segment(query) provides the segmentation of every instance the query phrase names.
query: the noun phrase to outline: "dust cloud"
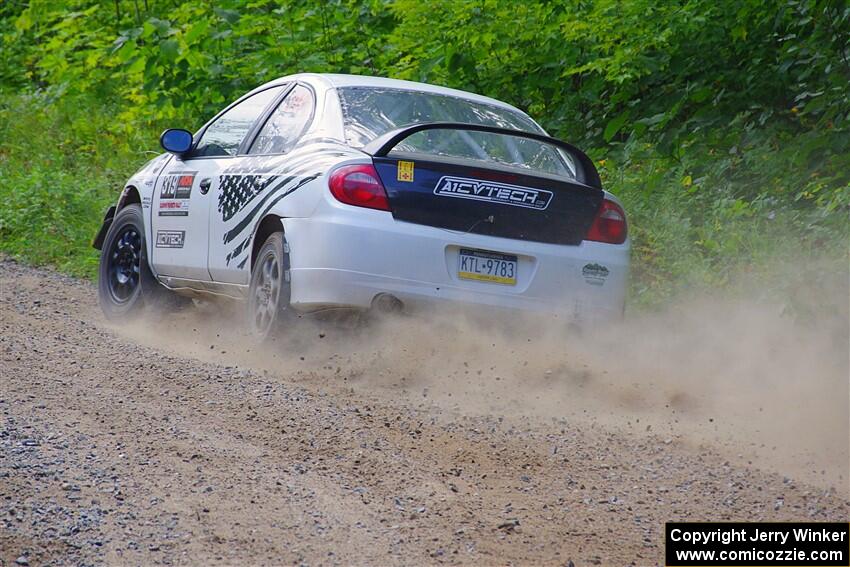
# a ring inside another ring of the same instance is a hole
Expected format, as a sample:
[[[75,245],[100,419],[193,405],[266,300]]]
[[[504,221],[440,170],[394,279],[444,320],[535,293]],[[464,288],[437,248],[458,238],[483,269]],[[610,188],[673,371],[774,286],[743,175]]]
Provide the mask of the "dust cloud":
[[[559,320],[483,317],[454,312],[402,315],[363,322],[317,315],[301,317],[289,332],[270,344],[258,345],[239,327],[239,305],[204,305],[184,311],[166,325],[151,322],[121,331],[137,341],[206,361],[253,369],[270,377],[311,387],[350,392],[387,404],[401,399],[434,414],[491,415],[533,424],[535,420],[563,420],[637,436],[654,435],[681,446],[718,451],[733,461],[850,494],[850,328],[847,271],[833,263],[779,275],[784,287],[778,290],[744,283],[725,295],[687,294],[654,311],[628,314],[624,321],[575,332]]]

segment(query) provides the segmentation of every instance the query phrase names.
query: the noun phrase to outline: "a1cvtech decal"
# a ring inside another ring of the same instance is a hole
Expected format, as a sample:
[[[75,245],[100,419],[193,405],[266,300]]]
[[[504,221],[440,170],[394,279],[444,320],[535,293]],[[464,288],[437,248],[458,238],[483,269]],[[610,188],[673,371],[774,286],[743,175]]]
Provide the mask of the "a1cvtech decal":
[[[442,176],[434,189],[434,195],[493,202],[513,206],[544,210],[548,207],[553,195],[552,191],[512,185],[491,181],[449,176]]]

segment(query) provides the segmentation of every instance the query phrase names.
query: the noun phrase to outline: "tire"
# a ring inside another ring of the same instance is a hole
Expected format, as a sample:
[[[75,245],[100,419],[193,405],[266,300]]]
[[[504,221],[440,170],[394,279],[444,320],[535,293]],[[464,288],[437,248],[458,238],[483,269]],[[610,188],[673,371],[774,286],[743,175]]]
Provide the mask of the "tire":
[[[150,269],[147,258],[142,210],[139,204],[131,204],[118,212],[108,230],[102,246],[98,277],[98,301],[105,316],[108,320],[116,322],[128,321],[138,317],[144,308],[167,300],[171,294],[155,279]]]
[[[276,232],[269,236],[261,248],[253,265],[247,304],[247,325],[252,335],[262,341],[273,338],[295,319],[292,308],[290,307],[291,287],[289,279],[290,267],[290,260],[285,244],[285,235],[281,232]]]

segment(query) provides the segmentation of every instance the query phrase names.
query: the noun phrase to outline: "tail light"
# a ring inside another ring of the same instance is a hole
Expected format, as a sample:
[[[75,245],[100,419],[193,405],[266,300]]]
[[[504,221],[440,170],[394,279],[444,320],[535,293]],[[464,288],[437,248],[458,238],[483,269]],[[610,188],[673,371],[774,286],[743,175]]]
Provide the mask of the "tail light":
[[[598,211],[585,240],[601,242],[613,244],[621,244],[626,240],[627,234],[627,224],[625,212],[620,206],[612,201],[604,199]]]
[[[328,183],[331,193],[338,201],[350,205],[386,211],[390,210],[387,194],[373,165],[369,164],[358,164],[341,167],[331,172]]]

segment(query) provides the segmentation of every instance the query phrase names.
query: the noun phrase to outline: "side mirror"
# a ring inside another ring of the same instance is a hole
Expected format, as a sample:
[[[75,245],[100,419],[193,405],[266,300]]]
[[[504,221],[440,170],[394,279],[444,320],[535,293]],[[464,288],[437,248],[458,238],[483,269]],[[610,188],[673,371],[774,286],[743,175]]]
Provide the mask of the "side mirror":
[[[181,129],[167,129],[160,135],[160,143],[164,150],[179,156],[187,153],[192,148],[193,140],[193,136],[189,131]]]

